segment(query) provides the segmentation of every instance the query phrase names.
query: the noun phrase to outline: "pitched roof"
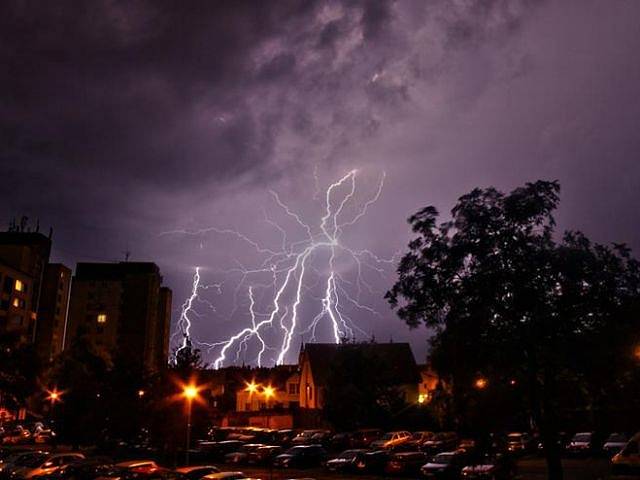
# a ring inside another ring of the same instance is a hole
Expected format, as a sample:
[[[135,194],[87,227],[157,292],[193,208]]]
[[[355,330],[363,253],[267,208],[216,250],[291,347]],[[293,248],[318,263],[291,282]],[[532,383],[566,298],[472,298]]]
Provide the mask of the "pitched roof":
[[[411,349],[409,343],[366,343],[344,344],[310,343],[304,345],[301,355],[307,356],[315,384],[326,384],[331,368],[332,363],[341,349],[358,349],[363,350],[368,354],[384,360],[389,366],[398,385],[421,383],[420,373]]]

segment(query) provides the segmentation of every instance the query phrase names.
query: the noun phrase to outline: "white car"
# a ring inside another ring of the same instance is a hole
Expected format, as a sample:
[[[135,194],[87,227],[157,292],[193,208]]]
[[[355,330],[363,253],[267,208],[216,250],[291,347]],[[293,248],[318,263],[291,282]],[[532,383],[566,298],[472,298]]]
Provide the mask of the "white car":
[[[376,448],[391,449],[410,441],[412,437],[411,433],[407,431],[398,431],[394,432],[389,432],[384,434],[380,439],[375,441],[371,443],[371,448],[375,449]]]
[[[61,468],[78,461],[85,459],[84,454],[71,452],[69,453],[49,454],[43,453],[31,456],[20,462],[15,464],[15,467],[11,473],[12,478],[29,479],[43,475],[51,474]]]

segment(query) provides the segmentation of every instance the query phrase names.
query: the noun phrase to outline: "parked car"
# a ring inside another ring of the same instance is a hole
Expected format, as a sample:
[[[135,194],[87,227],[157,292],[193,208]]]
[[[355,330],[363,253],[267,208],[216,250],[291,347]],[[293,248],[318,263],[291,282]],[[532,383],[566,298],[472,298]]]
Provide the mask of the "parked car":
[[[595,452],[597,447],[596,440],[596,436],[594,432],[581,432],[575,434],[570,441],[566,449],[569,454],[577,456],[581,456],[591,454]]]
[[[316,430],[305,430],[301,432],[292,439],[292,445],[305,445],[314,444],[314,437],[319,434],[322,435],[329,433],[325,430],[314,429]]]
[[[352,433],[351,438],[351,448],[369,448],[372,442],[379,439],[383,434],[382,430],[378,429],[361,429]]]
[[[53,473],[57,470],[70,464],[85,459],[84,455],[80,453],[68,452],[70,453],[49,454],[43,453],[29,457],[21,461],[14,463],[10,473],[12,479],[27,479]]]
[[[248,463],[249,454],[253,451],[265,445],[261,444],[245,444],[240,447],[239,450],[229,453],[225,454],[224,459],[225,463],[237,464]]]
[[[467,438],[460,440],[460,441],[457,449],[463,451],[468,454],[470,454],[474,452],[478,447],[478,443],[474,439]]]
[[[320,445],[300,445],[291,448],[284,453],[275,457],[273,461],[274,467],[287,468],[305,468],[318,467],[326,460],[327,454],[325,449]]]
[[[627,435],[620,433],[613,433],[608,436],[603,445],[603,450],[606,455],[611,458],[617,453],[621,451],[626,445],[629,439]]]
[[[640,474],[640,432],[634,435],[627,443],[611,460],[612,473],[617,474],[627,474],[636,475]]]
[[[275,432],[274,437],[274,443],[279,445],[285,448],[290,446],[293,439],[296,435],[295,431],[291,429],[283,429]]]
[[[203,478],[206,480],[248,480],[248,477],[244,473],[240,472],[219,472],[217,473],[213,473],[208,475]]]
[[[422,450],[432,455],[442,452],[454,451],[458,443],[458,435],[454,432],[440,432],[435,434],[433,438],[424,442],[423,441]]]
[[[375,450],[366,452],[361,458],[359,458],[356,464],[356,469],[358,473],[381,474],[383,473],[390,456],[389,450]]]
[[[238,451],[246,443],[239,440],[226,440],[224,441],[216,442],[215,444],[210,446],[208,451],[211,457],[216,460],[223,461],[226,454]]]
[[[427,461],[428,457],[424,452],[416,451],[412,452],[399,452],[391,455],[385,467],[385,473],[392,475],[414,475],[419,473],[421,467]]]
[[[51,443],[55,440],[56,434],[53,430],[49,429],[43,429],[39,430],[32,435],[32,441],[36,444],[46,444]]]
[[[342,472],[344,471],[353,472],[358,470],[358,465],[362,460],[367,451],[364,449],[350,449],[344,451],[336,457],[326,462],[325,466],[329,470],[335,472]]]
[[[450,479],[454,479],[458,478],[465,464],[466,457],[463,452],[455,451],[443,452],[434,456],[425,464],[421,467],[420,471],[423,477],[427,478]]]
[[[21,425],[16,425],[14,428],[5,432],[2,438],[2,443],[4,444],[13,445],[27,443],[31,440],[32,435],[30,431]]]
[[[273,445],[266,445],[258,448],[249,452],[248,457],[248,464],[270,464],[274,457],[283,453],[283,448],[279,446]]]
[[[525,432],[515,432],[507,434],[507,450],[514,454],[523,454],[532,451],[536,446],[533,436]]]
[[[340,432],[342,433],[337,433],[331,436],[328,442],[328,446],[331,450],[336,451],[343,451],[350,448],[352,444],[352,434],[348,432]]]
[[[510,480],[515,478],[516,474],[516,466],[511,457],[505,454],[497,454],[495,455],[487,455],[479,459],[464,467],[461,472],[462,479],[467,480]]]
[[[411,439],[411,434],[407,431],[396,431],[394,432],[388,432],[383,435],[377,440],[371,443],[370,447],[374,449],[392,449],[397,447],[407,442]]]
[[[204,477],[210,474],[215,473],[219,473],[220,470],[216,467],[211,465],[200,465],[194,466],[183,467],[176,469],[176,472],[180,473],[185,476],[186,480],[200,480]]]
[[[110,472],[114,467],[114,463],[110,458],[102,457],[95,457],[77,461],[59,468],[55,471],[49,474],[39,476],[37,480],[93,480]]]
[[[428,431],[418,431],[413,433],[411,439],[404,444],[403,447],[412,450],[420,450],[425,442],[433,439],[435,435],[434,432]]]
[[[32,451],[21,451],[5,457],[0,465],[0,478],[2,480],[11,478],[12,472],[17,468],[23,463],[34,457],[42,455],[48,452],[36,451],[30,450]]]

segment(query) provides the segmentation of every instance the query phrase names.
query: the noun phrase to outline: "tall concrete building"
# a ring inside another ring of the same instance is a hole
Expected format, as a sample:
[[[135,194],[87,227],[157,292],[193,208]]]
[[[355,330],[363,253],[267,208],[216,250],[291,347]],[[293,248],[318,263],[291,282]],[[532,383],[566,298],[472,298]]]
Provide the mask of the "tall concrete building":
[[[171,307],[171,291],[162,285],[162,279],[158,267],[153,263],[122,262],[118,263],[78,263],[72,284],[65,347],[80,336],[86,335],[100,353],[112,360],[117,356],[139,364],[150,370],[157,370],[167,363]]]
[[[36,348],[41,358],[45,360],[51,360],[63,350],[66,322],[71,281],[71,270],[62,264],[52,263],[46,265],[43,278],[35,335]]]
[[[40,303],[45,268],[48,263],[51,249],[51,239],[41,233],[20,231],[0,232],[0,333],[13,332],[19,335],[23,341],[33,341],[35,337],[36,325]]]

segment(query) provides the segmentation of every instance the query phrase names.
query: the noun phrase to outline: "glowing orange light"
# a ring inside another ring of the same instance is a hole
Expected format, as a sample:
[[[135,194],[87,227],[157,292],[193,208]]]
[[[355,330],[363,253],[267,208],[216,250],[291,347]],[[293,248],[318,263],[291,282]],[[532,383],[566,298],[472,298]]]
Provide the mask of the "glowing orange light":
[[[47,390],[48,395],[46,398],[53,404],[61,401],[61,399],[63,392],[59,391],[55,388],[51,390]]]
[[[635,347],[634,352],[634,357],[639,360],[640,360],[640,345],[639,345]]]
[[[263,392],[266,398],[268,399],[274,396],[275,394],[275,390],[272,386],[268,386],[264,388],[264,392]]]
[[[481,390],[486,388],[488,384],[488,380],[486,378],[482,377],[481,377],[477,379],[476,380],[474,384],[477,389]]]
[[[139,397],[143,397],[144,396],[146,392],[144,390],[140,389],[137,393]]]
[[[249,382],[245,382],[247,386],[245,390],[251,394],[256,393],[258,389],[258,385],[253,381]]]
[[[191,400],[192,400],[198,397],[198,393],[199,393],[198,387],[192,384],[188,385],[186,385],[183,389],[183,394],[186,399]]]

